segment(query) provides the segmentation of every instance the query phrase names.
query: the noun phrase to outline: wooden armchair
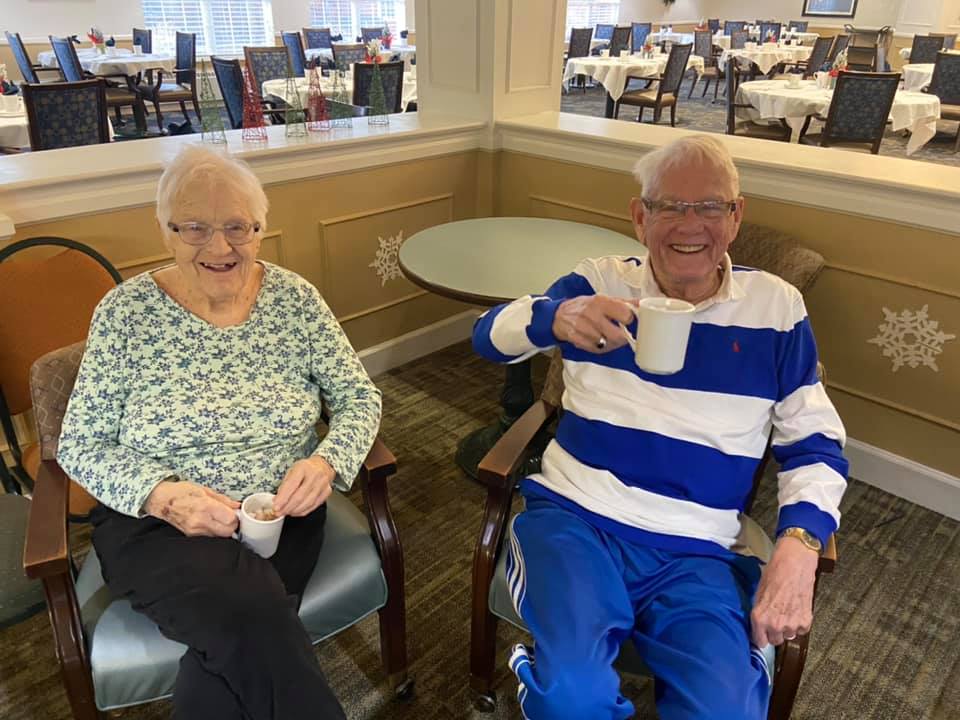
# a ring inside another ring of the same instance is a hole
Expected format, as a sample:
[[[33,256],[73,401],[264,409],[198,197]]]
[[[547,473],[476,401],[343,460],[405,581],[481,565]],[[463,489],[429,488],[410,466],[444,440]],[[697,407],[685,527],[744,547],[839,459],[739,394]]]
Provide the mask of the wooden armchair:
[[[31,386],[38,417],[42,459],[35,485],[24,554],[24,568],[28,576],[42,580],[64,685],[76,720],[100,720],[102,711],[148,702],[171,695],[183,646],[164,637],[150,620],[134,611],[127,600],[113,600],[102,578],[96,552],[89,553],[77,573],[73,569],[66,522],[69,479],[55,460],[60,425],[86,343],[78,343],[40,357],[31,370]],[[315,644],[341,631],[375,611],[379,612],[381,657],[397,697],[411,697],[414,683],[407,675],[403,552],[389,505],[386,479],[396,472],[396,460],[378,439],[363,464],[357,481],[363,496],[365,513],[359,512],[351,501],[336,491],[329,499],[324,543],[315,570],[305,589],[299,613]]]
[[[526,629],[513,607],[506,581],[506,553],[502,553],[515,487],[524,474],[519,468],[543,447],[543,434],[558,414],[563,390],[561,357],[555,351],[542,395],[500,439],[479,464],[480,481],[489,489],[479,537],[474,553],[471,634],[471,687],[477,694],[475,705],[481,712],[492,712],[496,706],[496,696],[492,684],[496,652],[496,626],[501,618],[521,629]],[[733,262],[769,270],[783,277],[803,291],[810,288],[824,265],[822,256],[767,228],[744,225],[731,253],[740,245]],[[769,720],[788,720],[803,670],[810,635],[800,635],[776,648],[775,654],[768,648],[767,664],[774,680],[768,715]],[[754,482],[745,513],[741,515],[742,529],[735,549],[768,560],[774,545],[760,527],[747,515],[771,455],[769,444],[767,451],[754,476]],[[650,675],[631,642],[625,642],[617,662],[618,667],[628,673]],[[837,557],[836,539],[831,536],[817,568],[817,584],[821,574],[833,571]]]

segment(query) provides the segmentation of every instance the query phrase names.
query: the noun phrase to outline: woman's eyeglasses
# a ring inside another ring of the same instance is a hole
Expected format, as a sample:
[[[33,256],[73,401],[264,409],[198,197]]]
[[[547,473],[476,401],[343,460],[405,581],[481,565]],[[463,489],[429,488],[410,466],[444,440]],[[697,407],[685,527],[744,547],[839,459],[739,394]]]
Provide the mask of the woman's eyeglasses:
[[[200,246],[206,244],[217,230],[221,230],[230,245],[239,245],[249,243],[260,230],[260,223],[246,223],[242,222],[228,223],[218,226],[197,222],[173,223],[168,221],[167,226],[171,231],[179,234],[182,240],[189,245]]]

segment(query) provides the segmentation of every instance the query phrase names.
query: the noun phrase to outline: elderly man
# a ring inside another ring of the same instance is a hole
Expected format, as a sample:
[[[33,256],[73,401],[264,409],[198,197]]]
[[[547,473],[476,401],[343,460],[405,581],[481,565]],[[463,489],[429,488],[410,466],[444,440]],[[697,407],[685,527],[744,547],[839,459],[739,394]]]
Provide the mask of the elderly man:
[[[813,587],[819,551],[837,528],[847,466],[842,454],[845,431],[816,374],[817,352],[801,294],[787,282],[765,272],[732,266],[727,250],[737,234],[744,210],[736,168],[721,142],[709,135],[681,138],[646,156],[635,168],[643,193],[630,204],[636,234],[648,250],[647,258],[609,257],[586,260],[539,296],[528,296],[490,310],[475,324],[473,345],[484,357],[501,362],[516,362],[556,345],[564,360],[564,410],[556,436],[543,455],[542,472],[521,482],[526,508],[512,523],[507,576],[516,607],[534,637],[535,652],[516,646],[509,661],[520,682],[518,696],[525,717],[532,720],[628,718],[635,710],[621,694],[613,663],[624,640],[631,639],[657,679],[657,706],[663,720],[764,719],[771,685],[760,649],[806,632],[811,624]],[[635,322],[630,305],[645,297],[680,298],[696,306],[683,370],[673,375],[652,375],[637,368],[621,328]],[[772,428],[773,451],[780,464],[778,542],[768,565],[732,552],[743,507]]]

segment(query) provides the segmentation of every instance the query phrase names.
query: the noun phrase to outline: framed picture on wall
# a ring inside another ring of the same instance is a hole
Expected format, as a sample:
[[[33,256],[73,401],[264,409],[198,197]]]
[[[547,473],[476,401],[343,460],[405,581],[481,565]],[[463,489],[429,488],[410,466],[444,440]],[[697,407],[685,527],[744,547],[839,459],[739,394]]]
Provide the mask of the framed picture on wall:
[[[804,0],[802,15],[807,16],[832,17],[854,17],[856,10],[858,0]]]

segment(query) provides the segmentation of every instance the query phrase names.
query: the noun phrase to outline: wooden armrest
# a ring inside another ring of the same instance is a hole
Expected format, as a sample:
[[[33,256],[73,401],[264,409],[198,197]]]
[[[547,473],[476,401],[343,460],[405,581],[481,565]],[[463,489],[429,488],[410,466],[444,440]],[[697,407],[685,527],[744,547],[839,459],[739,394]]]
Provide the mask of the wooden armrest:
[[[397,469],[397,463],[394,455],[378,437],[375,441],[363,464],[364,470],[372,476],[378,474],[387,475],[391,475],[395,473]]]
[[[831,535],[828,540],[825,548],[819,559],[818,566],[818,572],[825,573],[832,573],[835,567],[837,560],[837,548],[835,535]]]
[[[67,536],[67,514],[69,498],[69,478],[55,461],[45,460],[39,465],[30,511],[24,550],[24,569],[29,578],[43,578],[70,572]]]
[[[512,476],[522,460],[524,451],[539,431],[555,416],[557,409],[546,401],[538,400],[505,432],[479,463],[478,472],[481,481],[489,487],[505,488],[510,486]]]

